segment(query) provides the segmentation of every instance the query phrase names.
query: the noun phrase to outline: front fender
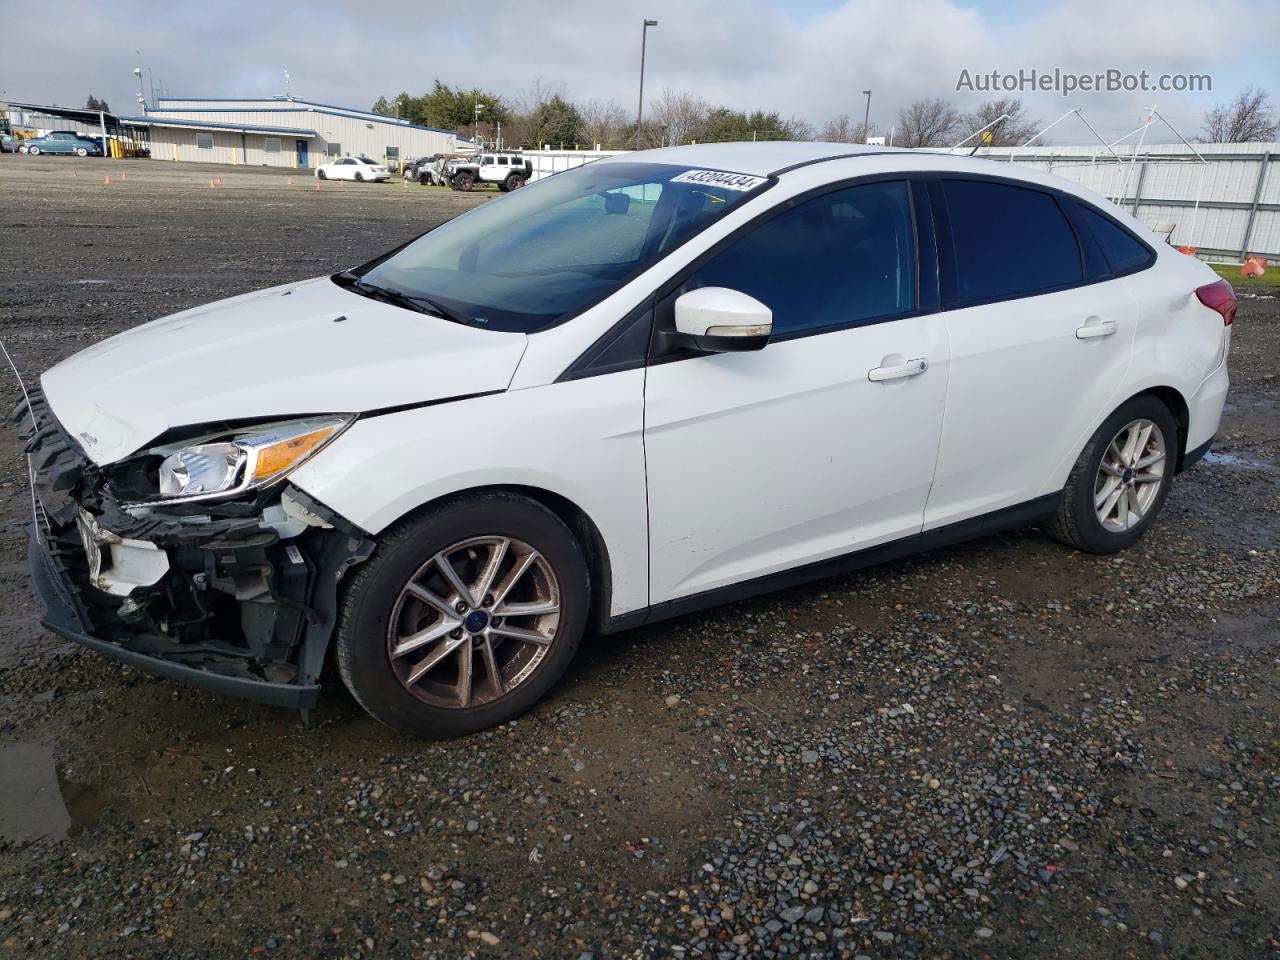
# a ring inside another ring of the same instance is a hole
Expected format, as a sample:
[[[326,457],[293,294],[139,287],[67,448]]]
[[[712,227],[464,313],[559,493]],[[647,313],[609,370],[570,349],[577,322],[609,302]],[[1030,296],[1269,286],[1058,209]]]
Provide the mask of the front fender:
[[[643,435],[643,369],[471,398],[363,418],[290,477],[294,485],[366,531],[377,534],[420,507],[441,498],[481,487],[522,486],[550,492],[575,504],[597,527],[608,551],[613,577],[610,614],[616,616],[648,605],[648,534]]]

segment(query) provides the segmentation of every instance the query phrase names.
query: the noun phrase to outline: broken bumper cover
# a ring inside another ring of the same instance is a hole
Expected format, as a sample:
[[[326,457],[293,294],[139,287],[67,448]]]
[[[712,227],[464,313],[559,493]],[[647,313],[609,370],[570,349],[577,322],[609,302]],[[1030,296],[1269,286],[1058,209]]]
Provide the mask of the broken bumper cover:
[[[135,514],[110,497],[106,471],[94,465],[62,428],[37,387],[14,413],[26,441],[34,519],[26,528],[34,587],[46,610],[41,623],[53,632],[115,660],[198,687],[278,706],[308,709],[318,701],[320,675],[337,617],[338,584],[348,567],[367,558],[375,545],[368,535],[288,484],[253,501],[203,506],[205,512],[148,509]],[[133,553],[143,547],[161,559],[140,567]],[[294,512],[286,516],[285,499]]]
[[[317,703],[321,689],[319,684],[280,683],[261,679],[217,673],[205,667],[192,666],[161,656],[134,651],[120,644],[91,636],[74,602],[74,587],[66,580],[53,559],[43,546],[34,521],[27,524],[28,552],[35,592],[46,609],[41,624],[56,634],[119,662],[204,689],[286,708],[310,709]]]

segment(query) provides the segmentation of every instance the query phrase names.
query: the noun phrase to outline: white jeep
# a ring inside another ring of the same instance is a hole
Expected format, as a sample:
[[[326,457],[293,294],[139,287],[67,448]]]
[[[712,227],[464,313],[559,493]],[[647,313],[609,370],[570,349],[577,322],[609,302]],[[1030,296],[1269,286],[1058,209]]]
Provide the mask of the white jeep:
[[[470,191],[479,183],[496,183],[500,191],[507,192],[523,187],[532,176],[532,162],[517,152],[482,153],[478,158],[458,164],[449,181],[451,187],[456,190]]]

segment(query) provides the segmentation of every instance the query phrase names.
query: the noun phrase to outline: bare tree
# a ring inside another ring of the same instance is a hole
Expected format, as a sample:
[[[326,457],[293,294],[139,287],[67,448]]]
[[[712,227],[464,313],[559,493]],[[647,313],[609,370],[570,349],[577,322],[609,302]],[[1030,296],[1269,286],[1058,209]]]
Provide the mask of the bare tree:
[[[801,117],[793,116],[784,122],[784,128],[788,135],[788,139],[795,141],[811,141],[816,139],[815,129],[811,123]]]
[[[990,139],[986,140],[976,137],[968,143],[984,146],[1017,146],[1023,144],[1040,130],[1040,122],[1025,115],[1023,102],[1016,98],[1000,98],[985,102],[962,118],[957,139],[973,134],[1007,114],[1006,118],[989,129]]]
[[[915,101],[899,112],[895,145],[907,147],[932,147],[952,145],[955,132],[960,125],[961,115],[955,108],[940,98]]]
[[[604,149],[613,149],[621,147],[624,133],[628,125],[627,121],[628,115],[624,108],[613,100],[605,101],[593,99],[576,105],[583,120],[582,131],[592,145],[598,144]]]
[[[661,142],[676,144],[688,143],[699,138],[706,124],[710,108],[706,102],[693,93],[666,88],[649,109],[642,138],[646,146],[653,146]]]
[[[1280,134],[1280,122],[1272,109],[1268,92],[1260,88],[1249,87],[1239,93],[1231,103],[1217,105],[1206,114],[1201,140],[1205,142],[1233,143],[1238,142],[1274,142]]]
[[[861,121],[853,121],[846,113],[825,122],[819,139],[827,142],[857,144],[864,143],[869,136],[875,136],[879,135],[874,125],[865,130]]]

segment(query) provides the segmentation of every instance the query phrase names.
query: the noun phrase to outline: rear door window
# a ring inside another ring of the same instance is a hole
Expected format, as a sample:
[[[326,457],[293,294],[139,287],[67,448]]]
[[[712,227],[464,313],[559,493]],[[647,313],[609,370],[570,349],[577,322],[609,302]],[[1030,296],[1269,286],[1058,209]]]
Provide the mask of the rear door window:
[[[1114,274],[1121,274],[1131,272],[1148,264],[1153,256],[1148,247],[1122,226],[1088,205],[1080,202],[1079,207],[1088,230],[1101,249]]]
[[[1029,296],[1079,284],[1084,278],[1080,248],[1070,224],[1052,193],[1002,182],[969,179],[942,179],[940,186],[944,201],[950,244],[943,244],[943,299],[949,307]]]

